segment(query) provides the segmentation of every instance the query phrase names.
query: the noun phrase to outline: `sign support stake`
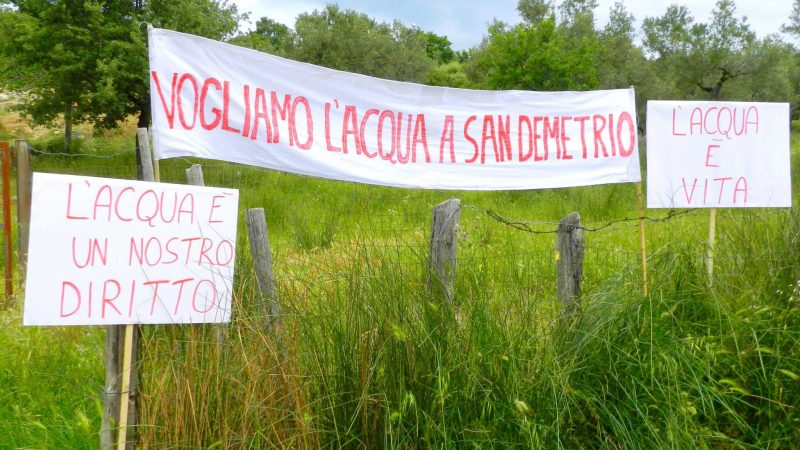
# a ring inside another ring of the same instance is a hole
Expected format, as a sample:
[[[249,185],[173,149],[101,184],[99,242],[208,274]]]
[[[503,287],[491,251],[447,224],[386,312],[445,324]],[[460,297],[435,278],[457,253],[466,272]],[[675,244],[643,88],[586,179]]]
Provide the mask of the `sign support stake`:
[[[642,292],[644,296],[648,296],[647,269],[646,236],[645,235],[645,214],[642,188],[642,184],[640,181],[637,185],[637,197],[639,217],[639,224],[640,246],[641,253],[642,275]]]
[[[709,227],[708,238],[705,255],[705,261],[707,276],[708,277],[707,282],[710,288],[713,284],[714,257],[715,245],[716,221],[716,209],[711,207],[709,214]]]
[[[120,404],[119,424],[117,450],[125,450],[127,438],[128,398],[130,395],[130,386],[132,367],[133,339],[133,333],[134,325],[130,324],[125,325],[123,360],[122,383],[120,394],[121,399]]]

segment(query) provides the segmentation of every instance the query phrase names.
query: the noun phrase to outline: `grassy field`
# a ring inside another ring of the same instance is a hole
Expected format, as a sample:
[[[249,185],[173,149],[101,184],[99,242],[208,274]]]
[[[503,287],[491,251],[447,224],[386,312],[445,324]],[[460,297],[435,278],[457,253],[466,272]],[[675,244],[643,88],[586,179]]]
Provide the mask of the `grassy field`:
[[[478,193],[403,190],[313,179],[217,162],[178,159],[161,162],[161,181],[184,183],[184,168],[201,161],[207,185],[240,188],[240,210],[262,206],[266,211],[282,315],[276,328],[265,327],[265,307],[256,294],[244,223],[240,216],[234,319],[229,326],[145,327],[141,342],[139,443],[145,448],[561,448],[766,449],[793,448],[800,440],[800,287],[800,216],[797,209],[718,211],[718,246],[713,286],[709,286],[702,260],[708,229],[707,211],[646,211],[650,294],[642,296],[637,221],[636,192],[634,184],[538,191]],[[103,330],[98,328],[22,328],[19,305],[0,314],[0,448],[96,448],[100,419]],[[75,150],[85,156],[47,155],[59,146],[52,133],[32,134],[35,171],[135,178],[132,129],[101,135],[86,133]],[[582,314],[573,320],[560,320],[555,288],[555,223],[571,211],[579,211],[588,230]],[[452,305],[425,284],[431,206],[453,196],[462,199],[455,301]],[[533,233],[505,225],[497,216],[526,224]],[[793,172],[798,173],[798,135],[793,135]]]

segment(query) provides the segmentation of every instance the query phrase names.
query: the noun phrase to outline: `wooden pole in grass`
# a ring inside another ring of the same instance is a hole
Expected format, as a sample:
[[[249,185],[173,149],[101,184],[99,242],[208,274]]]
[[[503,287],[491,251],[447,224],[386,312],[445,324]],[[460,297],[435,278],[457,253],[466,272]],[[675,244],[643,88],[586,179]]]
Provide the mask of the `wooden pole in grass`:
[[[204,177],[201,165],[197,164],[193,164],[190,168],[186,169],[187,184],[197,186],[205,186],[204,181]]]
[[[641,254],[642,274],[642,292],[644,296],[648,296],[647,269],[647,257],[646,248],[645,225],[645,214],[643,196],[641,181],[637,185],[637,197],[639,216],[639,223],[640,245]]]
[[[121,341],[121,337],[120,332],[124,327],[116,325],[110,325],[106,327],[106,341],[104,351],[105,376],[104,391],[102,402],[103,415],[100,432],[100,449],[105,450],[112,450],[115,446],[115,429],[118,424],[118,413],[120,409],[120,391],[119,352]]]
[[[125,325],[124,344],[122,379],[120,394],[121,399],[120,404],[120,426],[118,434],[117,450],[125,450],[127,442],[128,410],[129,403],[128,399],[131,393],[132,363],[133,353],[133,341],[134,325]]]
[[[460,218],[461,204],[460,199],[452,198],[435,206],[432,213],[430,245],[429,253],[430,263],[430,271],[427,282],[428,290],[435,286],[441,286],[447,301],[452,306],[453,302],[455,277],[457,261],[457,230]]]
[[[253,259],[260,300],[259,311],[267,314],[267,318],[263,321],[265,326],[274,326],[279,318],[280,311],[275,292],[275,281],[269,241],[264,209],[260,208],[246,209],[246,217],[251,253]]]
[[[29,236],[31,205],[32,174],[30,160],[30,150],[27,140],[15,140],[16,159],[17,171],[17,211],[18,233],[19,266],[22,272],[26,268]],[[20,279],[25,279],[21,275]]]
[[[556,260],[557,270],[557,293],[562,303],[562,317],[577,315],[580,310],[579,300],[581,283],[583,276],[583,261],[585,250],[584,232],[581,227],[580,216],[578,212],[572,212],[560,221],[557,230]]]
[[[7,142],[2,142],[0,145],[0,150],[2,150],[2,184],[3,188],[2,193],[3,223],[4,237],[3,242],[5,270],[5,282],[6,306],[10,306],[12,301],[13,289],[13,256],[11,235],[12,231],[11,197],[10,176],[10,166],[11,162],[10,153],[10,148]]]
[[[137,148],[141,157],[142,179],[144,181],[156,182],[160,180],[160,176],[156,176],[156,172],[150,148],[148,128],[139,128],[137,131]]]
[[[714,257],[715,250],[716,216],[716,209],[711,207],[709,214],[709,229],[705,255],[705,261],[707,276],[707,282],[709,287],[713,285]]]

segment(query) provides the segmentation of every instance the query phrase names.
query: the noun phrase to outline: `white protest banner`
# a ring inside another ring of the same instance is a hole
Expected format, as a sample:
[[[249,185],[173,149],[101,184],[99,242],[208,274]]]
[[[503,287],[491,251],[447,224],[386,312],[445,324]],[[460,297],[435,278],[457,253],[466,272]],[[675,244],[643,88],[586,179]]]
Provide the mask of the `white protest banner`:
[[[190,35],[159,29],[149,30],[150,77],[154,146],[157,159],[191,156],[241,163],[325,178],[411,188],[479,190],[534,189],[640,181],[634,94],[633,89],[579,92],[481,91],[426,86],[378,79],[297,62]]]
[[[672,101],[649,101],[647,108],[647,204],[649,208],[783,207],[791,207],[789,104],[783,103]]]
[[[23,321],[25,325],[79,325],[200,323],[229,321],[234,268],[238,199],[238,190],[65,175],[35,173],[33,178],[30,238]]]

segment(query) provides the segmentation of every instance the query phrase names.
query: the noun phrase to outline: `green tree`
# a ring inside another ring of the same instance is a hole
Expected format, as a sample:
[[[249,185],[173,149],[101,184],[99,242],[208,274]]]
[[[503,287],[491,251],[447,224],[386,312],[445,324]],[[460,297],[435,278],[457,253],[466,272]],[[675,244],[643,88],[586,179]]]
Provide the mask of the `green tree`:
[[[348,71],[388,79],[405,81],[424,82],[435,64],[427,54],[428,42],[424,34],[397,21],[390,24],[377,22],[366,15],[352,10],[342,10],[336,5],[328,4],[324,9],[298,15],[295,25],[295,37],[293,47],[289,55],[293,59],[335,69]]]
[[[598,35],[600,43],[597,68],[599,87],[606,88],[627,88],[633,85],[636,89],[637,110],[640,117],[645,114],[647,98],[652,91],[656,83],[656,79],[642,49],[635,44],[636,34],[634,26],[634,16],[627,11],[622,2],[617,2],[610,9],[608,22]]]
[[[553,14],[552,4],[546,0],[520,0],[517,5],[517,10],[524,21],[530,25],[535,25],[549,17]]]
[[[596,67],[599,47],[597,39],[589,36],[578,37],[572,34],[573,29],[566,25],[557,25],[554,15],[533,24],[523,23],[510,27],[498,20],[489,26],[488,34],[473,55],[472,60],[466,69],[473,87],[492,89],[567,90],[578,90],[591,89],[598,86]]]
[[[234,34],[242,17],[235,6],[212,0],[143,1],[79,0],[13,0],[14,10],[6,10],[0,17],[0,32],[11,37],[0,45],[0,54],[5,62],[0,78],[3,87],[24,93],[21,110],[30,115],[34,123],[49,123],[62,116],[65,123],[65,148],[69,146],[71,124],[87,121],[101,127],[113,127],[131,115],[138,115],[140,126],[146,126],[150,121],[148,63],[146,47],[146,23],[217,39],[226,39]]]
[[[793,93],[792,100],[792,117],[797,118],[800,114],[800,85],[800,52],[797,48],[793,48],[792,55],[785,60],[789,66],[789,82],[792,88]],[[800,38],[800,0],[794,0],[793,7],[788,23],[784,24],[781,28],[783,32],[788,34],[796,39]]]
[[[800,37],[800,0],[794,0],[793,4],[793,8],[792,12],[789,17],[789,23],[782,25],[781,30],[785,33],[791,34],[796,37]]]
[[[648,17],[644,19],[642,27],[644,35],[643,46],[657,58],[663,58],[689,51],[691,39],[691,30],[694,23],[694,19],[687,7],[672,4],[661,17],[654,18]]]
[[[797,55],[792,46],[782,41],[775,34],[761,39],[757,39],[744,50],[742,57],[744,62],[742,68],[748,74],[732,82],[727,87],[727,97],[739,100],[783,102],[790,101],[796,106],[797,104],[795,83],[798,73]]]
[[[5,65],[1,78],[5,88],[22,92],[26,101],[23,110],[31,116],[35,124],[51,123],[56,117],[63,117],[65,125],[65,150],[68,150],[72,124],[85,120],[91,116],[92,94],[98,79],[95,69],[101,51],[95,43],[95,35],[109,32],[99,19],[103,13],[101,5],[87,2],[67,2],[51,3],[28,1],[15,2],[18,11],[6,11],[1,18],[2,34],[10,37],[2,47]]]
[[[561,19],[560,24],[563,27],[572,29],[573,33],[581,37],[594,34],[596,30],[594,24],[594,11],[597,7],[597,0],[564,0],[558,7]]]
[[[426,84],[436,86],[462,88],[469,88],[469,81],[462,65],[459,61],[452,61],[448,63],[440,65],[433,69],[429,74]]]
[[[282,56],[286,56],[290,54],[293,47],[295,36],[294,31],[285,25],[267,17],[263,17],[257,21],[254,30],[242,35],[234,37],[230,42],[233,44],[250,48],[263,52]]]
[[[756,44],[756,36],[750,29],[745,17],[740,19],[735,16],[735,4],[730,0],[719,0],[712,13],[713,19],[710,23],[695,23],[686,7],[673,5],[669,7],[664,15],[658,18],[646,18],[643,23],[644,45],[647,50],[654,58],[654,64],[666,85],[671,83],[673,93],[688,98],[708,98],[713,100],[724,99],[722,89],[741,77],[752,76],[756,71],[750,47]]]
[[[416,27],[407,27],[397,20],[392,23],[379,23],[365,14],[352,10],[343,10],[334,4],[327,4],[325,8],[298,16],[293,30],[266,17],[260,19],[256,24],[255,30],[233,39],[231,43],[305,62],[336,69],[390,79],[406,81],[425,82],[433,69],[438,65],[446,65],[461,56],[454,51],[447,37],[424,31]],[[447,71],[443,69],[435,78],[445,83],[443,76]]]
[[[419,34],[420,32],[425,43],[425,51],[429,58],[430,58],[439,64],[447,64],[455,60],[456,56],[456,52],[452,48],[452,44],[449,39],[445,36],[438,35],[432,32],[426,32],[415,28]]]

